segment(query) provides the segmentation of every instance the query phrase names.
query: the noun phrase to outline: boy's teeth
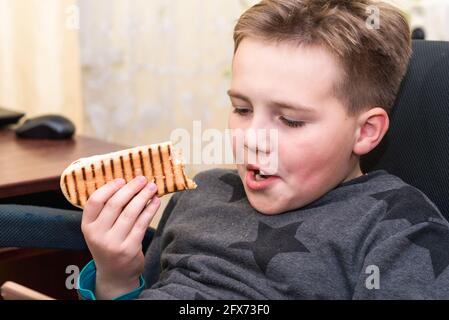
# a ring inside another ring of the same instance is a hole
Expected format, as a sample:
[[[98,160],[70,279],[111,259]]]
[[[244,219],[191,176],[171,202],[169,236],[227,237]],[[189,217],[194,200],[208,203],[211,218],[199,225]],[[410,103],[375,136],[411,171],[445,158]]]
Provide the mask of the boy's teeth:
[[[266,179],[268,177],[260,175],[260,173],[256,173],[255,176],[255,180],[257,181],[261,181]]]

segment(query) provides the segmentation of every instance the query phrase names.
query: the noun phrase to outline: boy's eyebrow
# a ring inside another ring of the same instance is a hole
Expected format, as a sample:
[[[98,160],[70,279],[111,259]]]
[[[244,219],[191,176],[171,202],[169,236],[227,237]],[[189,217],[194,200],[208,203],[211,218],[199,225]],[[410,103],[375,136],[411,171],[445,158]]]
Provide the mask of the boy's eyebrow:
[[[250,102],[250,99],[244,95],[232,90],[233,89],[229,90],[228,89],[227,94],[231,97],[232,97],[247,101],[248,102]]]
[[[312,108],[304,106],[299,104],[295,105],[290,103],[277,101],[271,101],[270,100],[269,105],[277,107],[283,109],[291,109],[293,110],[306,112],[313,113],[314,111]],[[228,92],[227,92],[229,96],[250,102],[250,99],[246,96],[242,94],[232,90],[228,90]]]

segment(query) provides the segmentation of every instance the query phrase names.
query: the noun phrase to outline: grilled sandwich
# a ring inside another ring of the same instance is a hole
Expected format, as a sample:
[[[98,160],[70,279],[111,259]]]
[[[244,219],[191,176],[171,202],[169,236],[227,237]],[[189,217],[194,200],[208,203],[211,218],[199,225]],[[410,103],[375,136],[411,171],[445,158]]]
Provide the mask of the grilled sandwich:
[[[154,182],[157,186],[157,196],[160,197],[170,193],[197,188],[195,182],[188,178],[183,170],[185,166],[180,151],[174,153],[171,141],[163,143],[137,147],[117,152],[80,159],[72,163],[68,168],[64,170],[61,176],[60,185],[61,189],[67,200],[75,206],[83,209],[87,201],[94,192],[108,182],[118,178],[123,178],[127,183],[138,176],[144,176],[150,181]]]

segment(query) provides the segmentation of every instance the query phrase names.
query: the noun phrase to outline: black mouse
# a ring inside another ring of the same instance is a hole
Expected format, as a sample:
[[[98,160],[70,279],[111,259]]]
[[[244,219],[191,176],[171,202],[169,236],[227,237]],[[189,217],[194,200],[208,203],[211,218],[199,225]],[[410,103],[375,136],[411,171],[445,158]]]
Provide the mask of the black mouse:
[[[62,116],[56,115],[47,115],[26,120],[21,126],[16,129],[16,135],[21,138],[34,139],[67,139],[71,138],[74,134],[76,129],[72,121]]]

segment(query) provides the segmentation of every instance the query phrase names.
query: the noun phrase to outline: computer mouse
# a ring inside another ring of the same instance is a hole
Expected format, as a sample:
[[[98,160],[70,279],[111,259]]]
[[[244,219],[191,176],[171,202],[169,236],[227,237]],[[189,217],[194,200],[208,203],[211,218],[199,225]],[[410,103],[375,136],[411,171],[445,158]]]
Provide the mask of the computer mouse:
[[[32,139],[67,139],[71,138],[74,134],[76,130],[74,125],[72,121],[62,116],[58,115],[46,115],[26,120],[21,126],[16,129],[16,135],[21,138]]]

